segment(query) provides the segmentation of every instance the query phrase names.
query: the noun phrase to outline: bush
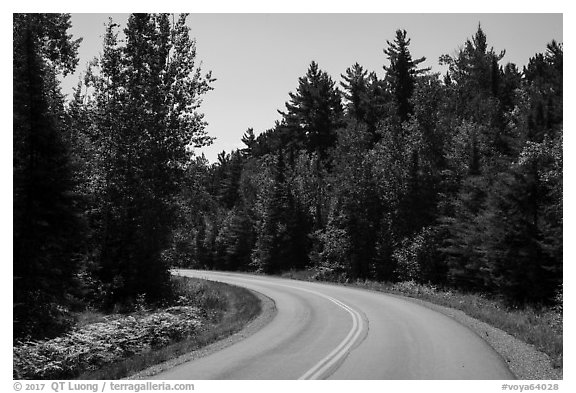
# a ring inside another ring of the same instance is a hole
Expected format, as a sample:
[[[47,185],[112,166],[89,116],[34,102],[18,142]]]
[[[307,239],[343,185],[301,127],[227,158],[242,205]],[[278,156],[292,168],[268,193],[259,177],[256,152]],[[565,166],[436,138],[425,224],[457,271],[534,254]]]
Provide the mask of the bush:
[[[390,289],[392,291],[400,292],[400,293],[411,296],[430,296],[439,294],[437,288],[431,285],[423,285],[418,283],[413,280],[408,281],[404,281],[393,284]]]
[[[555,305],[552,310],[553,316],[551,326],[556,330],[562,333],[563,329],[563,286],[561,285],[557,291],[555,298]]]
[[[192,335],[201,325],[198,308],[187,306],[175,306],[153,314],[144,316],[135,315],[120,317],[116,316],[113,320],[91,324],[74,330],[66,335],[51,340],[20,342],[14,346],[13,357],[13,379],[61,379],[74,377],[87,370],[95,370],[109,363],[157,348]]]
[[[426,283],[430,282],[438,284],[443,282],[445,277],[446,267],[441,256],[438,254],[439,244],[439,234],[436,228],[432,227],[425,227],[412,238],[407,238],[402,241],[401,247],[394,251],[392,256],[396,262],[396,269],[395,273],[400,281],[409,281],[413,280],[422,283]]]
[[[350,238],[346,230],[338,228],[329,224],[326,229],[317,231],[314,234],[315,247],[310,256],[312,264],[318,267],[314,279],[319,280],[340,281],[346,274],[346,269],[350,255],[351,245]]]

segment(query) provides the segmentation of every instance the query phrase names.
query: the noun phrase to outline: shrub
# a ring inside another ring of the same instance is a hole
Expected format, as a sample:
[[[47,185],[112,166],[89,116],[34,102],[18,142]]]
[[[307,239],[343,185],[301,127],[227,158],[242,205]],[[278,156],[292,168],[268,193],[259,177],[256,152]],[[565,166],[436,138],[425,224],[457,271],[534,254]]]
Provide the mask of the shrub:
[[[350,238],[346,230],[338,228],[332,225],[328,225],[326,229],[314,232],[314,240],[316,244],[315,250],[311,253],[310,258],[313,264],[318,267],[314,279],[319,280],[334,280],[339,281],[344,277],[350,256],[351,245]]]
[[[446,267],[442,259],[437,250],[439,249],[439,234],[436,228],[432,227],[425,227],[411,238],[407,238],[402,241],[401,247],[394,251],[393,256],[396,262],[396,269],[395,273],[400,281],[407,281],[414,280],[421,283],[425,283],[430,282],[438,284],[444,280]]]
[[[187,306],[175,306],[146,316],[130,315],[84,326],[65,335],[51,340],[20,342],[15,345],[13,353],[13,378],[18,379],[60,379],[74,377],[87,370],[95,370],[109,363],[157,348],[192,335],[201,325],[198,308]]]

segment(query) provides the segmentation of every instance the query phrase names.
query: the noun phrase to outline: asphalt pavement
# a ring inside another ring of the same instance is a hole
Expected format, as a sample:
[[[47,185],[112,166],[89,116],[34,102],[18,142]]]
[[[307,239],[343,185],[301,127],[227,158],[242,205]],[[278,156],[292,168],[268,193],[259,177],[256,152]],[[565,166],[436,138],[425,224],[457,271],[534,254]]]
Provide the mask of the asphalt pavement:
[[[268,324],[251,336],[219,351],[180,365],[151,377],[164,380],[181,379],[206,380],[282,380],[305,379],[374,380],[506,380],[515,379],[502,358],[478,335],[449,317],[403,298],[365,290],[327,284],[236,273],[188,270],[179,270],[178,274],[238,285],[261,293],[276,302],[277,314]]]

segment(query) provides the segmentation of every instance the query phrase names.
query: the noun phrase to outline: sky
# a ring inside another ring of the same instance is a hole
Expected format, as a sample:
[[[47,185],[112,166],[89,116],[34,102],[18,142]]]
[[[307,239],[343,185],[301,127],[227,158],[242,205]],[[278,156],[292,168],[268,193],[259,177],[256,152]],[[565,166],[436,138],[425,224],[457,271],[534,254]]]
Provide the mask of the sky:
[[[204,153],[211,162],[215,161],[218,153],[242,147],[241,136],[251,126],[257,134],[273,127],[281,117],[277,110],[284,110],[290,92],[295,92],[299,77],[304,76],[312,59],[339,84],[344,71],[356,62],[383,77],[383,67],[388,61],[383,51],[387,46],[386,40],[393,41],[396,29],[406,29],[411,40],[410,48],[413,58],[427,57],[421,67],[432,67],[432,71],[446,71],[438,65],[438,57],[443,54],[453,54],[475,33],[480,22],[489,44],[498,52],[505,49],[506,54],[501,63],[513,62],[521,69],[535,53],[545,51],[547,43],[554,39],[563,42],[563,14],[400,14],[369,13],[361,14],[309,14],[297,13],[210,14],[205,13],[189,15],[188,24],[197,43],[197,60],[201,61],[203,71],[211,70],[216,80],[212,85],[214,89],[205,95],[200,111],[204,113],[209,135],[217,137],[213,145],[197,150],[197,154]],[[84,38],[79,50],[79,63],[76,73],[63,80],[63,92],[70,94],[81,73],[85,71],[87,62],[101,52],[104,25],[110,17],[124,28],[128,14],[73,13],[71,35]]]

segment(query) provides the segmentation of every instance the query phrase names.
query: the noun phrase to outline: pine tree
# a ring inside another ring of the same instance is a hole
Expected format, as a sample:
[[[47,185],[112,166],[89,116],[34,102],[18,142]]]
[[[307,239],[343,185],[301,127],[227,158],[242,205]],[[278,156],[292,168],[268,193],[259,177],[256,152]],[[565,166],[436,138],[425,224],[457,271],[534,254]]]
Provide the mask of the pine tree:
[[[497,54],[492,47],[488,49],[487,37],[479,24],[478,29],[473,37],[467,40],[464,45],[455,56],[442,55],[439,62],[449,66],[448,74],[457,95],[454,99],[455,111],[461,118],[478,123],[492,126],[498,118],[498,105],[496,101],[500,76],[500,70],[497,64],[505,56],[505,50]]]
[[[228,154],[222,152],[218,157],[218,164],[214,171],[214,175],[218,182],[217,187],[216,195],[222,206],[227,209],[231,209],[240,203],[239,183],[242,171],[242,166],[244,162],[244,158],[240,150],[236,150]]]
[[[57,333],[66,326],[66,315],[67,297],[74,288],[73,278],[78,269],[78,256],[83,239],[83,223],[77,205],[79,200],[74,191],[74,175],[65,134],[63,97],[59,89],[58,73],[66,74],[73,71],[77,63],[76,54],[80,40],[73,40],[67,31],[71,26],[69,14],[14,14],[13,18],[13,117],[13,150],[14,252],[13,268],[14,280],[14,337],[29,335],[40,337]]]
[[[425,61],[425,56],[414,60],[409,50],[410,39],[408,39],[406,30],[397,30],[394,42],[387,41],[388,47],[384,51],[390,63],[390,66],[384,66],[386,73],[386,79],[389,84],[397,106],[397,114],[401,122],[406,121],[413,110],[410,100],[414,90],[416,79],[419,75],[429,71],[429,68],[422,69],[418,69],[418,65]]]
[[[516,65],[512,63],[508,63],[501,72],[500,83],[498,95],[502,108],[502,112],[509,112],[513,110],[518,100],[516,96],[517,92],[521,87],[522,78],[522,74],[518,69]]]
[[[490,192],[486,209],[480,217],[486,232],[485,240],[480,246],[483,254],[485,269],[490,273],[490,280],[497,291],[503,295],[511,302],[522,305],[527,303],[552,302],[558,288],[562,281],[562,242],[561,215],[551,214],[549,201],[552,188],[541,180],[543,157],[525,155],[521,160],[520,165],[514,166],[511,171],[500,174]]]
[[[339,84],[344,88],[343,96],[346,101],[346,112],[347,116],[358,121],[364,121],[367,114],[368,87],[367,72],[362,66],[356,63],[351,67],[347,68],[346,74],[340,76],[345,80]]]
[[[380,201],[371,167],[371,162],[366,158],[372,137],[366,130],[364,126],[353,123],[345,129],[339,131],[338,142],[334,151],[334,166],[330,185],[332,199],[329,216],[330,218],[325,230],[320,232],[320,264],[326,266],[335,263],[349,278],[366,278],[370,276],[372,267],[375,262],[375,252],[381,207]],[[341,234],[341,240],[347,247],[340,247],[332,242],[340,240],[333,235],[337,233]],[[327,259],[334,258],[334,262]]]
[[[527,66],[523,69],[524,79],[530,98],[530,111],[528,120],[529,134],[528,139],[535,142],[541,142],[546,134],[551,134],[551,136],[556,136],[562,128],[563,114],[562,110],[563,96],[563,44],[553,41],[548,44],[546,53],[540,53],[531,58]]]
[[[281,152],[275,160],[270,188],[266,194],[262,195],[262,209],[256,231],[257,235],[256,245],[252,253],[252,264],[259,272],[272,273],[293,268],[304,268],[308,263],[308,253],[310,248],[307,236],[311,228],[308,218],[293,196],[286,178],[286,167],[283,155]]]
[[[263,209],[259,224],[257,228],[257,239],[255,247],[252,253],[252,265],[259,271],[266,273],[271,273],[278,272],[281,268],[284,261],[282,257],[282,252],[288,251],[288,230],[285,220],[288,207],[288,198],[285,180],[285,168],[283,155],[279,154],[272,173],[273,179],[269,195],[264,196],[263,205]]]
[[[290,102],[286,103],[286,112],[278,112],[283,115],[284,121],[280,130],[289,133],[289,142],[300,148],[305,148],[310,152],[317,152],[322,160],[327,157],[328,149],[333,146],[336,140],[336,130],[340,125],[343,111],[339,92],[330,76],[325,72],[320,70],[317,63],[313,61],[304,77],[299,78],[299,84],[296,93],[290,93]]]
[[[256,143],[256,137],[255,137],[253,128],[248,128],[244,135],[243,135],[241,140],[246,146],[245,148],[241,150],[243,154],[243,155],[248,156],[248,157],[253,155]]]
[[[252,222],[246,211],[242,207],[237,207],[230,210],[222,225],[216,240],[217,256],[219,260],[217,265],[218,269],[227,270],[247,270],[251,262],[251,253],[255,243],[254,227]]]

